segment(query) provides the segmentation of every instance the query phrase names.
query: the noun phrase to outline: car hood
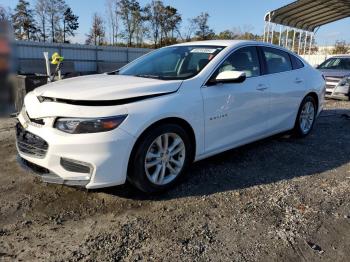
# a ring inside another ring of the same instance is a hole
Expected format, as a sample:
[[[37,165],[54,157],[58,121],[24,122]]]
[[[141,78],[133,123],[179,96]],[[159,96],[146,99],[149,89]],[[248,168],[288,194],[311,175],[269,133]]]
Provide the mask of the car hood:
[[[124,99],[154,95],[177,91],[181,85],[182,80],[175,80],[167,81],[155,79],[136,77],[132,76],[100,74],[98,75],[94,75],[72,78],[51,83],[38,88],[34,90],[34,95],[39,96],[61,99],[71,100],[94,101],[106,101]]]
[[[326,78],[327,77],[332,77],[341,78],[345,77],[350,76],[350,70],[342,70],[326,69],[320,69],[320,70]]]

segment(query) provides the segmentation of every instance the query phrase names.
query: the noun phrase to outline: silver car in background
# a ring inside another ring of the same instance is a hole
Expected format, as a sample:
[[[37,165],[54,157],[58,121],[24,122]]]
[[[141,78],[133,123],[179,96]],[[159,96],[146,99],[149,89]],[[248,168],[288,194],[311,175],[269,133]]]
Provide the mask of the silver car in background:
[[[325,77],[326,81],[326,97],[340,99],[350,100],[350,55],[343,55],[339,56],[335,56],[328,59],[316,68],[322,72]]]

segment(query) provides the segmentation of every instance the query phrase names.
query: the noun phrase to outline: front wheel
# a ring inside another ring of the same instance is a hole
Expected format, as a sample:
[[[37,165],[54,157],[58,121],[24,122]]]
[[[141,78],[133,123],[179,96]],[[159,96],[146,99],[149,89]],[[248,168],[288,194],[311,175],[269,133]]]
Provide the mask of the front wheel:
[[[311,96],[307,96],[303,100],[299,109],[297,117],[293,131],[294,135],[298,137],[304,137],[308,135],[311,132],[314,125],[316,119],[317,109],[316,103],[314,98]]]
[[[156,127],[151,131],[142,136],[141,140],[136,146],[130,160],[129,167],[128,178],[132,184],[142,191],[148,193],[155,193],[163,191],[174,185],[184,173],[191,161],[193,152],[191,142],[185,130],[180,126],[172,124],[167,124]]]

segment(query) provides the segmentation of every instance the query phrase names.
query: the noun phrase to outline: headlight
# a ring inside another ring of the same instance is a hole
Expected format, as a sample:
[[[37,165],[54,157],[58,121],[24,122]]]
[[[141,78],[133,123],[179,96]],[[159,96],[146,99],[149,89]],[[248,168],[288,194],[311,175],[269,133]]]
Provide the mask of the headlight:
[[[350,85],[350,77],[346,77],[342,79],[338,84],[338,86],[341,86]]]
[[[93,119],[85,118],[58,118],[55,123],[54,127],[61,131],[72,134],[80,134],[93,133],[104,132],[112,130],[116,128],[126,119],[127,115],[123,115],[119,116],[100,118],[91,118]]]

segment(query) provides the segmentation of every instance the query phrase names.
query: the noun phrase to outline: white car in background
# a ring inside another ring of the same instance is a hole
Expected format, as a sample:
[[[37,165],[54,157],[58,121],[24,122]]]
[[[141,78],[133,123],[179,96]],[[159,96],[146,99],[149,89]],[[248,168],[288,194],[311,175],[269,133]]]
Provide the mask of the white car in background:
[[[291,129],[295,135],[302,137],[310,134],[315,121],[323,106],[325,91],[325,82],[322,74],[292,52],[277,46],[253,41],[219,41],[184,43],[156,50],[127,65],[120,70],[112,73],[74,78],[52,83],[36,89],[25,97],[24,107],[18,117],[17,134],[17,146],[20,158],[29,167],[39,173],[44,181],[84,187],[90,189],[119,185],[129,181],[143,192],[152,193],[167,189],[177,182],[191,163],[239,146]]]
[[[339,55],[329,58],[316,68],[320,70],[325,77],[326,81],[326,97],[340,99],[350,100],[350,55]]]

